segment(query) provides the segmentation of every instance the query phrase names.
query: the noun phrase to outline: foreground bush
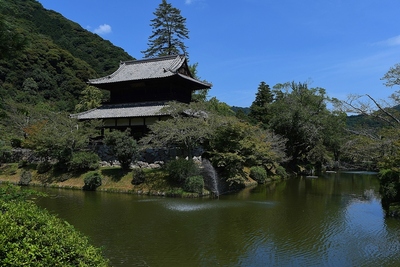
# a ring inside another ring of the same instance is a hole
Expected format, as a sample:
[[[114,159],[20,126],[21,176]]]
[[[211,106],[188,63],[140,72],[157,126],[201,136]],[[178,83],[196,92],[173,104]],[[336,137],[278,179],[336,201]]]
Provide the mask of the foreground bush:
[[[90,172],[92,173],[87,173],[84,178],[84,185],[83,189],[88,191],[92,191],[96,190],[97,187],[101,186],[102,182],[102,177],[99,173],[95,172]]]
[[[103,256],[101,250],[89,244],[88,239],[82,235],[66,222],[52,215],[47,211],[41,209],[31,202],[26,202],[24,199],[29,195],[27,190],[21,190],[17,187],[8,185],[10,186],[0,188],[0,266],[39,266],[108,266],[108,262]]]

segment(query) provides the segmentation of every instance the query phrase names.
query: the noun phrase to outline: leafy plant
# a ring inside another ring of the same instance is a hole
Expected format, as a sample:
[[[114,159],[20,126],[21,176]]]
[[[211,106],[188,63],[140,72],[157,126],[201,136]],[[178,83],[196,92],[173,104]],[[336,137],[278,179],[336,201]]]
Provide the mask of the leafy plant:
[[[41,209],[31,202],[19,201],[8,201],[0,200],[0,249],[1,247],[0,260],[2,266],[40,266],[108,266],[108,260],[103,257],[101,250],[89,244],[88,238],[76,231],[73,226],[49,213],[48,211]]]
[[[69,170],[72,171],[77,171],[94,170],[98,169],[100,165],[99,161],[101,161],[99,157],[96,153],[92,152],[77,152],[72,155],[72,159],[69,163]]]
[[[197,175],[195,176],[191,176],[186,179],[184,184],[183,189],[188,192],[192,192],[201,194],[203,191],[204,185],[204,181],[202,176],[201,175]]]
[[[178,158],[180,159],[173,160],[167,163],[166,165],[166,169],[169,174],[169,179],[172,183],[183,184],[184,184],[187,178],[189,177],[198,175],[200,172],[199,168],[196,164],[192,159],[188,159],[188,160],[182,158]]]
[[[289,176],[284,167],[280,166],[279,165],[276,169],[276,173],[279,178],[284,179],[288,178],[288,176]]]
[[[105,136],[104,141],[110,150],[110,153],[116,157],[120,163],[123,169],[129,169],[131,164],[138,153],[138,149],[137,144],[133,137],[130,134],[130,130],[129,128],[124,132],[118,131],[116,130],[109,133]]]
[[[22,190],[21,187],[15,186],[8,182],[4,184],[6,185],[0,187],[0,204],[2,200],[3,201],[5,202],[16,201],[25,201],[28,197],[32,195],[41,196],[47,196],[44,194],[33,190],[27,189]]]
[[[84,185],[83,189],[89,191],[95,191],[97,187],[101,186],[102,182],[102,177],[100,173],[96,172],[89,172],[91,173],[87,173],[84,178]]]
[[[388,211],[391,203],[400,202],[400,172],[395,170],[388,169],[384,169],[379,172],[380,186],[380,190],[379,190],[382,197],[382,206],[385,210],[387,213]]]
[[[250,177],[259,183],[265,183],[265,182],[267,178],[267,174],[266,170],[262,167],[258,166],[254,166],[250,168]]]

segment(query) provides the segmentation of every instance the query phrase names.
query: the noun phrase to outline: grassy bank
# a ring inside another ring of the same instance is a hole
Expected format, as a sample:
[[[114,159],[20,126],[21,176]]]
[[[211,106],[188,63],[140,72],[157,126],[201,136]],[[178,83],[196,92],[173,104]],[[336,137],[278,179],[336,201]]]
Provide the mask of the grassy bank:
[[[183,195],[184,193],[179,187],[175,187],[170,184],[167,179],[167,173],[161,169],[144,169],[146,179],[141,185],[134,185],[131,183],[133,176],[133,171],[124,171],[120,168],[114,167],[103,167],[98,170],[102,177],[102,185],[95,190],[102,191],[128,193],[151,195]],[[82,190],[84,186],[84,177],[87,173],[65,173],[52,171],[42,174],[38,173],[35,165],[30,165],[19,168],[17,163],[11,164],[3,164],[0,168],[0,182],[9,182],[17,185],[21,181],[21,176],[24,171],[28,171],[31,175],[31,180],[29,183],[30,186],[44,186]]]

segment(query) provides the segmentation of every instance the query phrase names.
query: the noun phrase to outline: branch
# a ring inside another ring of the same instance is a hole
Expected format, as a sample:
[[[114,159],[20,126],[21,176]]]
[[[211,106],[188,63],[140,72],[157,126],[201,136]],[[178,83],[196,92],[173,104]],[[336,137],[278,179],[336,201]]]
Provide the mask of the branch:
[[[400,124],[400,120],[397,118],[392,114],[385,109],[382,108],[377,101],[368,94],[366,94],[367,97],[371,99],[378,108],[385,114],[391,118],[398,124]],[[384,120],[393,126],[394,126],[390,121],[380,116],[375,116],[377,117]]]
[[[345,131],[346,131],[353,134],[367,137],[373,140],[378,140],[382,139],[380,137],[364,131],[358,131],[349,129],[345,129]]]

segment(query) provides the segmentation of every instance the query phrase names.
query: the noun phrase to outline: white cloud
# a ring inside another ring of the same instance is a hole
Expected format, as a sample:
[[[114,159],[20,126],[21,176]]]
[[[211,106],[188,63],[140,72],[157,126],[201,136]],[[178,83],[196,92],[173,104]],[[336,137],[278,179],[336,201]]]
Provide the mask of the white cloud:
[[[376,45],[391,46],[399,46],[400,44],[400,35],[393,37],[379,42],[375,43]]]
[[[206,0],[185,0],[185,5],[190,5],[197,6],[199,8],[203,9],[207,7],[207,5]]]
[[[93,32],[100,35],[105,34],[111,33],[112,31],[111,26],[107,24],[103,24],[96,28]]]

